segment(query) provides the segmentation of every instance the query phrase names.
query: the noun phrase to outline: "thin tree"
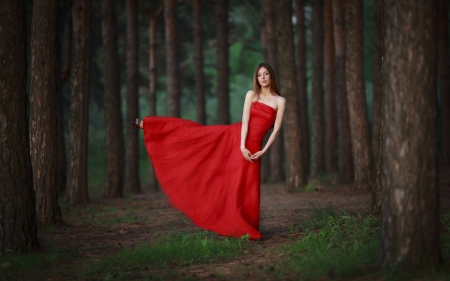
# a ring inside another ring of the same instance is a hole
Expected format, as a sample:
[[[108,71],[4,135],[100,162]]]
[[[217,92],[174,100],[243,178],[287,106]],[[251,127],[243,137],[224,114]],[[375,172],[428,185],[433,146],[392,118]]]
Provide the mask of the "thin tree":
[[[117,48],[116,5],[115,0],[103,0],[102,5],[102,31],[104,62],[104,90],[105,120],[105,179],[103,197],[108,198],[112,198],[123,197],[124,177],[124,142],[123,125],[121,109],[120,82],[119,75],[118,52]]]
[[[178,64],[178,40],[176,24],[177,24],[177,6],[176,0],[164,0],[164,9],[165,31],[166,62],[167,74],[167,91],[168,113],[169,116],[180,117],[180,78]]]
[[[386,0],[386,34],[385,43],[386,51],[384,63],[385,75],[384,91],[385,95],[383,158],[383,174],[382,179],[384,190],[382,212],[382,233],[380,262],[386,267],[401,265],[413,270],[423,266],[434,266],[440,263],[439,208],[438,188],[436,171],[437,165],[436,101],[437,87],[437,12],[436,1],[421,0],[413,2],[407,1]]]
[[[362,0],[346,0],[345,10],[346,12],[345,20],[346,42],[346,79],[347,97],[349,110],[354,170],[354,187],[360,189],[371,189],[373,159],[369,131],[369,125],[365,92],[363,69],[363,19]]]
[[[71,79],[72,88],[70,110],[69,156],[67,184],[67,190],[66,194],[68,202],[72,204],[81,204],[89,202],[87,183],[87,154],[88,132],[88,112],[89,90],[89,70],[90,58],[89,54],[90,44],[90,0],[75,0],[72,11],[73,25],[73,63]]]
[[[353,161],[351,141],[351,136],[348,105],[347,98],[345,66],[346,57],[345,34],[345,21],[343,0],[333,0],[332,5],[334,27],[335,57],[335,76],[336,90],[335,95],[338,112],[337,116],[338,124],[338,150],[339,182],[346,184],[353,182]]]
[[[157,3],[158,5],[154,12],[149,12],[142,6],[142,2],[140,2],[143,12],[149,21],[149,90],[150,94],[149,105],[149,116],[157,116],[157,98],[156,94],[157,74],[156,62],[157,40],[157,20],[161,17],[163,10],[163,3],[161,2]],[[150,164],[149,169],[149,189],[152,191],[158,191],[158,184],[155,172],[152,164]],[[155,5],[151,6],[154,10]]]
[[[383,140],[382,135],[384,123],[383,117],[384,97],[383,89],[384,81],[384,75],[383,62],[385,49],[384,44],[385,17],[384,16],[384,0],[375,0],[374,15],[374,38],[375,42],[374,59],[374,79],[373,83],[374,107],[374,126],[372,142],[374,155],[374,164],[373,185],[372,194],[371,215],[381,216],[383,189],[381,180],[382,166],[382,144]]]
[[[265,35],[267,43],[266,45],[267,55],[267,61],[273,68],[275,73],[278,74],[279,70],[277,56],[277,43],[275,23],[275,17],[274,0],[265,0],[263,4],[263,14],[265,22]],[[285,179],[284,175],[283,164],[283,141],[282,134],[280,134],[277,139],[273,142],[269,152],[270,161],[269,159],[270,169],[269,167],[270,174],[270,181],[275,182],[283,181]]]
[[[58,42],[58,14],[59,4],[57,0],[35,0],[33,4],[31,39],[31,65],[30,98],[30,153],[33,172],[33,183],[35,191],[37,223],[41,226],[62,223],[61,213],[58,204],[57,173],[58,171],[57,114],[58,76],[58,58],[57,54]]]
[[[448,45],[448,35],[447,14],[448,8],[445,0],[438,0],[439,10],[438,16],[439,26],[438,32],[439,50],[439,80],[441,104],[442,143],[443,151],[442,158],[443,165],[450,165],[450,65]]]
[[[70,8],[67,12],[66,10],[63,28],[62,43],[59,50],[60,58],[60,66],[58,80],[59,78],[59,86],[57,96],[57,138],[58,157],[57,174],[57,184],[58,197],[62,198],[66,189],[67,175],[67,161],[66,144],[64,120],[63,101],[63,86],[69,76],[71,67],[72,29],[72,16],[71,5]]]
[[[216,5],[217,31],[217,124],[229,124],[230,120],[229,111],[229,73],[228,59],[229,61],[228,46],[228,0],[216,0]]]
[[[325,101],[326,128],[325,151],[325,163],[326,171],[330,173],[336,173],[338,170],[337,163],[338,165],[337,152],[337,129],[336,114],[335,91],[335,59],[334,36],[332,5],[332,0],[325,0],[324,9],[324,32],[325,50],[324,54],[325,58]]]
[[[139,81],[138,62],[138,24],[137,19],[138,15],[137,8],[137,0],[126,0],[127,22],[127,74],[126,78],[127,90],[126,98],[127,108],[127,120],[133,120],[139,115],[138,94]],[[137,194],[141,193],[141,189],[139,175],[139,152],[138,148],[139,142],[139,131],[132,126],[127,126],[126,133],[125,172],[125,190],[132,194]]]
[[[194,29],[193,33],[194,39],[194,47],[195,77],[196,101],[196,105],[197,121],[201,124],[206,124],[205,98],[204,85],[203,56],[203,42],[202,19],[201,14],[202,16],[201,0],[193,0],[194,24]]]
[[[324,95],[323,86],[324,64],[324,40],[323,17],[323,0],[317,0],[313,2],[312,27],[312,108],[312,142],[311,146],[312,150],[311,161],[311,174],[315,176],[325,171],[324,160],[324,152],[325,148],[324,137],[325,133],[324,126]]]
[[[305,0],[297,0],[296,5],[296,20],[297,58],[297,66],[298,88],[299,107],[300,121],[302,134],[302,148],[303,154],[301,154],[304,172],[308,174],[309,168],[309,141],[308,118],[307,84],[306,73],[306,43],[305,12]]]
[[[301,134],[300,123],[298,111],[298,97],[296,87],[296,71],[294,49],[293,27],[291,19],[292,17],[292,0],[278,0],[276,7],[276,21],[278,29],[278,47],[279,61],[282,66],[279,71],[281,91],[287,100],[283,125],[284,138],[284,142],[286,149],[286,191],[293,192],[298,188],[307,184],[306,173],[303,168],[303,164],[300,155],[302,155]]]
[[[0,128],[0,240],[0,256],[11,254],[20,254],[36,249],[39,245],[37,233],[35,202],[35,196],[33,188],[33,177],[29,150],[27,116],[27,102],[26,83],[27,79],[26,36],[26,5],[25,0],[2,0],[0,4],[0,39],[0,75],[1,79],[0,88],[0,114],[2,121]]]

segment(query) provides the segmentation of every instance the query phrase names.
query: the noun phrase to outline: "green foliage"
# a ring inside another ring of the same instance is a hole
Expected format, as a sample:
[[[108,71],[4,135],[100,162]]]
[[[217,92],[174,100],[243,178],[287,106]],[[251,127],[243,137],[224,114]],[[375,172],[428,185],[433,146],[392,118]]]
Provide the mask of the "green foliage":
[[[284,250],[289,256],[285,264],[289,267],[297,274],[304,276],[305,279],[334,277],[345,278],[356,276],[363,273],[365,268],[374,264],[378,255],[380,231],[380,223],[376,218],[371,216],[363,217],[360,215],[350,215],[344,212],[337,212],[330,205],[324,208],[320,208],[311,204],[315,209],[313,217],[309,220],[299,225],[299,229],[304,231],[306,235],[293,245],[285,246]]]
[[[215,261],[229,260],[243,253],[245,244],[248,240],[248,235],[239,239],[233,238],[219,239],[217,235],[207,232],[201,232],[192,234],[188,234],[180,232],[175,232],[165,237],[164,237],[155,246],[144,245],[131,249],[126,249],[122,250],[116,254],[108,256],[98,261],[94,261],[84,264],[83,270],[83,274],[91,276],[107,274],[116,278],[122,278],[134,271],[151,269],[170,266],[188,266],[194,263],[209,263]]]

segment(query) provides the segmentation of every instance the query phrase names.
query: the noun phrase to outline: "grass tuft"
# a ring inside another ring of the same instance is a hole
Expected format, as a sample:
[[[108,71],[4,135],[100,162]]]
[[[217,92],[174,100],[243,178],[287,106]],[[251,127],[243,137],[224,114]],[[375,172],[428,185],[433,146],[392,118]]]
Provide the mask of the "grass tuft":
[[[83,275],[97,275],[105,273],[112,274],[116,276],[123,276],[130,272],[134,272],[137,270],[145,270],[168,266],[172,267],[181,266],[188,266],[194,263],[210,263],[214,261],[218,261],[229,260],[243,254],[245,244],[248,240],[247,236],[240,238],[227,238],[218,240],[218,235],[207,232],[201,232],[192,234],[188,234],[180,232],[175,232],[163,238],[155,246],[144,245],[131,249],[124,249],[116,254],[108,256],[100,260],[84,264],[83,269]]]

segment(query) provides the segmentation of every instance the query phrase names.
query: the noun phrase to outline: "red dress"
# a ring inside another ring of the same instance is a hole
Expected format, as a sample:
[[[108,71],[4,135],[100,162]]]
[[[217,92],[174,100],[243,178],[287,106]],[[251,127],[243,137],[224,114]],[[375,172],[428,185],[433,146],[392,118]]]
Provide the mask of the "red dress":
[[[180,210],[186,215],[198,226],[225,236],[240,237],[247,234],[254,240],[262,237],[259,231],[260,193],[260,171],[261,163],[259,159],[252,163],[244,159],[240,149],[241,129],[241,124],[204,126],[195,122],[179,118],[150,116],[144,119],[143,124],[146,148],[153,164],[157,178],[172,207]],[[248,134],[246,141],[246,148],[253,154],[261,149],[262,139],[269,128],[273,126],[276,116],[276,109],[259,102],[254,102],[251,107]]]

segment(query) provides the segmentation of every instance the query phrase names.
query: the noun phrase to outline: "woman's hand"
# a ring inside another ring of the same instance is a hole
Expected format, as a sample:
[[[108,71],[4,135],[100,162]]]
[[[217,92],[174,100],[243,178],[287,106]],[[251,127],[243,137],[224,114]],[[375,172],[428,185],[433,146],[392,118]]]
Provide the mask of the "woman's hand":
[[[252,160],[256,160],[262,157],[262,155],[266,152],[262,151],[259,151],[257,152],[252,155],[251,154],[251,158]]]
[[[254,162],[252,160],[252,155],[249,150],[244,147],[245,148],[241,148],[241,152],[242,152],[244,158],[250,162]]]

